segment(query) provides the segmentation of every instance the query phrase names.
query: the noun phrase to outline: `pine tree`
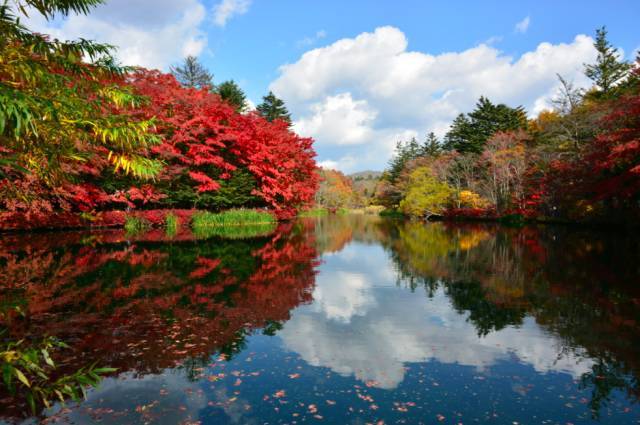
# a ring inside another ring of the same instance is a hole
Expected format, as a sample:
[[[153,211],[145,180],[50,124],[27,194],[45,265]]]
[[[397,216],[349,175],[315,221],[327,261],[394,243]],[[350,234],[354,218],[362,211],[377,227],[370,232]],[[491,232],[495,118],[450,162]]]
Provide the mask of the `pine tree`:
[[[278,98],[270,91],[268,95],[263,97],[263,102],[259,105],[257,107],[258,112],[266,119],[271,122],[277,119],[280,119],[287,122],[287,123],[291,123],[291,119],[290,114],[285,105],[284,101]]]
[[[467,142],[470,139],[472,130],[471,127],[471,122],[465,114],[459,114],[452,123],[449,130],[445,136],[445,142],[444,147],[448,150],[460,150]]]
[[[494,105],[490,100],[483,96],[481,96],[472,112],[466,115],[460,114],[453,122],[450,130],[445,137],[445,147],[448,149],[454,149],[461,153],[481,153],[487,140],[497,132],[521,129],[526,129],[527,125],[526,111],[521,107],[512,108],[503,104]]]
[[[203,65],[201,65],[196,57],[192,56],[187,56],[181,65],[173,66],[169,69],[176,79],[185,87],[202,89],[205,88],[209,88],[213,86],[213,75],[205,69]]]
[[[239,112],[244,112],[247,107],[246,100],[246,96],[242,89],[232,80],[224,82],[220,84],[215,88],[215,92],[225,101],[230,104]]]
[[[624,61],[620,61],[618,57],[618,49],[613,47],[607,39],[607,31],[605,26],[596,30],[596,39],[594,46],[598,53],[598,56],[595,64],[589,64],[585,65],[585,75],[593,81],[595,85],[599,90],[597,93],[600,97],[607,97],[611,95],[616,85],[626,77],[631,67],[629,63]]]
[[[427,136],[422,148],[422,156],[437,157],[441,152],[441,146],[435,133],[430,132]]]

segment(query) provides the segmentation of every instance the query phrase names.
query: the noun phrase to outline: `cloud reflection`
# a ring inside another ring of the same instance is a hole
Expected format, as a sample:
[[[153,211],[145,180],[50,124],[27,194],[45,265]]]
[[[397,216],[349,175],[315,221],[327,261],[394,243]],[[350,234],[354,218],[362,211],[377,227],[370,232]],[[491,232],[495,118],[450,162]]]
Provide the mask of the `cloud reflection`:
[[[373,381],[378,388],[395,389],[403,380],[407,363],[433,361],[474,367],[480,372],[502,360],[515,359],[531,366],[539,373],[556,372],[568,373],[575,378],[590,370],[591,360],[582,360],[582,352],[565,350],[559,340],[536,324],[533,318],[527,317],[520,326],[510,326],[481,338],[466,314],[460,314],[452,307],[450,299],[441,287],[431,299],[420,291],[414,292],[395,286],[395,281],[383,281],[393,275],[393,264],[382,247],[367,250],[366,267],[348,255],[350,251],[348,246],[344,250],[326,258],[318,276],[313,305],[298,308],[279,334],[287,349],[296,352],[311,365],[325,367],[345,376],[353,376],[362,381]]]

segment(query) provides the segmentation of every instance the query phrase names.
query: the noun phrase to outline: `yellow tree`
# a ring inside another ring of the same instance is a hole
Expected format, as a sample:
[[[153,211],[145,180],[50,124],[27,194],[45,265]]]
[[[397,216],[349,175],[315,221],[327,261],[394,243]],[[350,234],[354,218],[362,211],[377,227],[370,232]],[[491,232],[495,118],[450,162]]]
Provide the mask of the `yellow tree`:
[[[447,183],[439,181],[436,177],[433,176],[432,171],[429,167],[423,166],[415,169],[410,175],[405,196],[400,203],[400,209],[404,213],[414,217],[423,217],[428,218],[434,215],[442,215],[450,203],[454,191]]]

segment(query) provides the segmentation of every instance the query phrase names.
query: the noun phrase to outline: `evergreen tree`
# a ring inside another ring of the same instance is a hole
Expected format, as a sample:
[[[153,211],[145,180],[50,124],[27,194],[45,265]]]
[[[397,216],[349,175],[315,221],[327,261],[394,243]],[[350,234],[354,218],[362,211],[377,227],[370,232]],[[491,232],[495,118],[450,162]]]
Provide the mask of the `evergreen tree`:
[[[408,162],[418,158],[422,155],[422,149],[416,139],[412,138],[409,142],[405,142],[399,141],[396,146],[395,153],[389,163],[388,169],[386,173],[387,179],[392,183],[396,182]]]
[[[445,137],[445,146],[449,149],[454,149],[461,153],[478,153],[482,152],[484,145],[489,138],[499,131],[507,131],[521,129],[526,129],[527,125],[526,113],[522,107],[512,108],[502,104],[495,105],[490,100],[483,96],[481,96],[476,105],[475,109],[466,116],[460,114],[453,122],[450,130]]]
[[[171,66],[170,71],[174,76],[183,86],[191,88],[196,88],[200,89],[213,86],[213,75],[205,69],[203,65],[201,65],[196,57],[192,56],[187,56],[181,65]]]
[[[422,156],[436,157],[441,153],[441,147],[437,137],[432,131],[428,134],[422,149]]]
[[[216,87],[215,91],[222,99],[230,104],[239,112],[244,112],[247,107],[246,100],[246,96],[242,89],[232,80],[223,82]]]
[[[291,123],[291,119],[290,114],[285,105],[284,101],[278,98],[270,91],[268,95],[263,97],[263,102],[259,105],[257,107],[258,112],[266,119],[271,122],[277,119],[280,119],[287,122],[287,123]]]
[[[471,122],[465,114],[459,114],[452,123],[449,130],[445,136],[445,142],[444,147],[448,150],[458,150],[458,148],[464,145],[471,137]]]
[[[607,31],[605,26],[596,30],[596,38],[594,45],[598,53],[598,56],[595,64],[591,64],[585,65],[585,75],[592,80],[598,89],[597,95],[600,97],[609,97],[612,93],[617,84],[621,82],[627,75],[631,67],[629,63],[624,61],[620,61],[618,57],[618,49],[613,47],[607,39]]]

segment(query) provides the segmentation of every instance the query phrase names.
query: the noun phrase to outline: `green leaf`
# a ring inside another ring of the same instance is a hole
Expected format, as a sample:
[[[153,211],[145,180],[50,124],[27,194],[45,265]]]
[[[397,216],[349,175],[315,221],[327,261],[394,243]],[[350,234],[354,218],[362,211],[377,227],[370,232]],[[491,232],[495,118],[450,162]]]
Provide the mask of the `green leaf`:
[[[103,374],[115,372],[119,369],[116,368],[108,367],[104,367],[100,368],[96,368],[92,370],[94,373],[99,374]]]
[[[46,363],[47,364],[52,367],[55,367],[55,365],[48,352],[46,349],[42,349],[41,352]]]
[[[29,381],[23,373],[23,372],[16,368],[15,369],[14,367],[13,372],[18,379],[19,380],[25,385],[28,387],[31,387],[31,385]]]
[[[32,393],[28,392],[27,392],[25,398],[26,396],[27,402],[28,404],[33,415],[34,414],[36,413],[36,405],[34,397]]]

